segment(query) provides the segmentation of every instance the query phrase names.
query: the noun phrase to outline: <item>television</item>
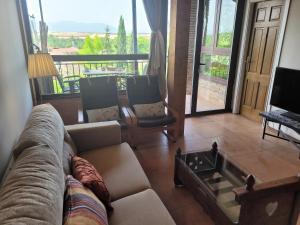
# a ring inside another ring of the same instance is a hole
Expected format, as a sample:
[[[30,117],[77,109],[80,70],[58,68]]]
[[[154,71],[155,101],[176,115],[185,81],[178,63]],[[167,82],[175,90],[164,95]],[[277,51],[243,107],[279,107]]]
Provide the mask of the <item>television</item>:
[[[270,104],[273,106],[278,107],[287,111],[283,115],[298,121],[300,121],[300,70],[289,69],[287,68],[277,67],[276,69],[273,87]]]

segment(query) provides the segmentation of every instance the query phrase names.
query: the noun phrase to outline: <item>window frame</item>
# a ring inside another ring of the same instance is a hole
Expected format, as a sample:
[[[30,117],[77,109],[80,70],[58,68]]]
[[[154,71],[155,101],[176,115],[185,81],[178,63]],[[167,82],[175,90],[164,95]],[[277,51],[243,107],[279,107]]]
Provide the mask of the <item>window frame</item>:
[[[216,0],[215,9],[214,20],[213,25],[213,29],[212,38],[213,36],[212,45],[210,46],[206,46],[202,43],[201,47],[203,52],[211,52],[215,54],[225,56],[230,54],[231,52],[232,47],[228,48],[224,48],[218,47],[219,33],[220,23],[220,19],[222,11],[222,4],[223,0]],[[231,44],[233,44],[233,39],[232,42]],[[236,6],[236,10],[237,12],[237,8]],[[235,20],[234,23],[235,25]]]
[[[148,54],[139,54],[138,51],[137,17],[136,0],[131,0],[132,11],[133,33],[133,54],[108,54],[86,55],[52,55],[55,62],[75,61],[111,61],[126,60],[130,60],[134,62],[135,70],[138,66],[138,60],[149,60],[150,51]],[[19,9],[20,9],[19,20],[23,25],[22,34],[26,43],[24,46],[26,57],[30,54],[36,53],[36,48],[33,44],[32,34],[30,25],[29,12],[28,14],[27,0],[17,0],[17,4]],[[34,88],[32,88],[32,92],[36,95],[38,101],[42,99],[57,99],[64,98],[68,96],[73,96],[78,97],[78,93],[52,93],[40,94],[39,82],[34,78]],[[169,0],[162,0],[162,7],[161,11],[162,19],[162,32],[164,40],[167,41],[168,19],[168,8]],[[53,81],[52,78],[43,78],[43,83],[47,83],[51,87]],[[166,48],[167,51],[167,45]]]

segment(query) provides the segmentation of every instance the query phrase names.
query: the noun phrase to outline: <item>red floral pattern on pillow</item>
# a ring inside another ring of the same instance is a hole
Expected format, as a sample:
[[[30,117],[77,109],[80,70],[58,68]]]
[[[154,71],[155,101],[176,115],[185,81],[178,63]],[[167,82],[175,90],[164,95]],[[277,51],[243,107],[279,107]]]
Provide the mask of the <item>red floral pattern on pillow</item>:
[[[85,186],[92,190],[95,195],[102,201],[106,208],[108,213],[110,214],[113,210],[111,203],[110,195],[108,190],[101,175],[100,175],[92,164],[86,160],[80,157],[76,156],[72,157],[72,170],[74,178],[78,180]]]

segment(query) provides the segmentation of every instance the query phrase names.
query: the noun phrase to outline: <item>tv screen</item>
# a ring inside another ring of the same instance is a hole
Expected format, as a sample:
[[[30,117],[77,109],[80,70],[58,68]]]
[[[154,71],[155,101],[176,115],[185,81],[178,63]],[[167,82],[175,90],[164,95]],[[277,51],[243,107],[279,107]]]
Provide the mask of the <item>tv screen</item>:
[[[271,105],[275,106],[293,113],[300,114],[300,70],[296,70],[278,67],[277,68],[275,74],[275,76],[272,93],[271,98]]]

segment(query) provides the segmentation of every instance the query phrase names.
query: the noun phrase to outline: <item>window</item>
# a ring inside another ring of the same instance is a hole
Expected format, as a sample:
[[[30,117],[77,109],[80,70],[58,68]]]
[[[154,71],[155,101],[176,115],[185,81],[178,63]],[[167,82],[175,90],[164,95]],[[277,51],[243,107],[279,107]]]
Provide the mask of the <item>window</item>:
[[[103,76],[118,76],[118,86],[120,90],[124,90],[126,84],[125,80],[127,76],[145,74],[148,65],[149,59],[151,32],[143,4],[143,0],[88,0],[84,1],[80,0],[27,0],[20,2],[24,11],[27,5],[28,18],[22,18],[26,25],[26,37],[29,42],[28,46],[32,47],[35,52],[38,50],[47,51],[52,55],[58,71],[59,75],[54,77],[42,78],[38,80],[40,90],[42,95],[68,94],[80,93],[79,78]],[[40,32],[44,26],[42,21],[48,26],[48,32]]]
[[[211,47],[213,44],[214,38],[213,40],[214,32],[215,23],[216,5],[216,0],[212,0],[210,1],[206,1],[207,6],[205,9],[204,23],[203,38],[203,46]]]
[[[221,10],[219,22],[218,33],[217,47],[220,48],[231,48],[233,38],[233,34],[235,17],[235,12],[236,4],[234,1],[230,0],[222,0]]]
[[[141,53],[142,54],[148,54],[150,47],[150,35],[151,31],[149,27],[142,0],[138,0],[134,1],[130,0],[112,0],[108,1],[104,0],[88,0],[84,1],[78,0],[61,0],[41,1],[42,12],[40,9],[39,0],[27,0],[28,11],[33,44],[41,48],[40,31],[40,22],[43,18],[48,27],[47,46],[49,53],[53,55],[95,55],[118,54],[120,55]],[[135,36],[133,28],[136,23],[137,28],[137,32]],[[133,9],[136,13],[136,21],[133,16]],[[134,43],[137,43],[136,53],[134,50]]]
[[[138,0],[136,1],[137,15],[137,33],[138,53],[141,54],[146,54],[150,52],[150,46],[151,30],[148,23],[144,8],[143,2],[142,0]]]
[[[222,79],[227,80],[229,73],[229,69],[230,63],[232,42],[233,40],[234,28],[236,9],[236,2],[232,0],[205,0],[204,21],[202,48],[201,52],[202,62],[206,64],[201,68],[203,69],[202,74],[206,76],[213,77],[217,77]]]

